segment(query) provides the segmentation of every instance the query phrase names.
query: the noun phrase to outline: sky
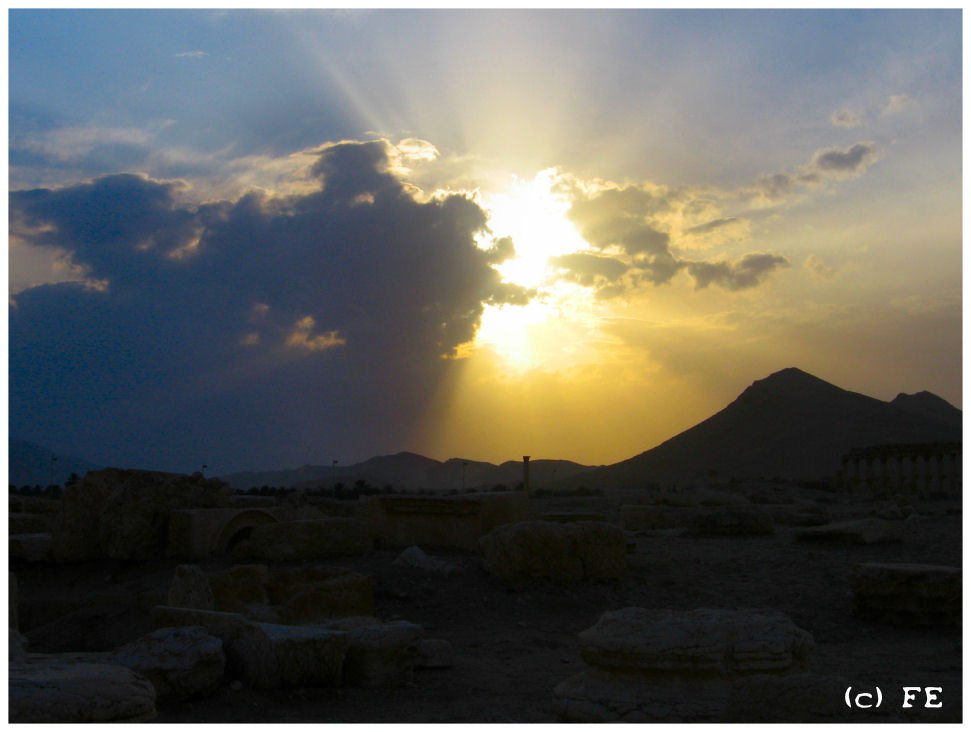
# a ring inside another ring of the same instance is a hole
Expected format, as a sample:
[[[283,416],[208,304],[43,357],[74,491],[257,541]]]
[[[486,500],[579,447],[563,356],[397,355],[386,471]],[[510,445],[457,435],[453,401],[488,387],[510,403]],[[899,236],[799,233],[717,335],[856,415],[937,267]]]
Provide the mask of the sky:
[[[499,462],[525,455],[607,465],[645,451],[723,408],[753,381],[793,365],[844,388],[884,399],[928,389],[961,408],[962,164],[961,11],[618,10],[150,11],[11,10],[8,17],[9,435],[106,465],[215,473],[351,462],[398,451]]]

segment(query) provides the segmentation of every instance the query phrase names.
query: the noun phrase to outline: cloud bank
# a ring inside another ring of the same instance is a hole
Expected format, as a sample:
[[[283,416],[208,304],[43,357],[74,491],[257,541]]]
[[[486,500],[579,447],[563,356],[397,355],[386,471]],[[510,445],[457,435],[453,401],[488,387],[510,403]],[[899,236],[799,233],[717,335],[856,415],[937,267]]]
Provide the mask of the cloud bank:
[[[337,143],[321,148],[312,172],[319,184],[311,193],[276,197],[261,192],[189,206],[182,183],[129,174],[112,175],[64,188],[17,191],[10,194],[11,233],[25,243],[66,252],[83,273],[84,281],[37,287],[20,292],[10,312],[10,429],[29,438],[56,446],[68,413],[73,430],[100,435],[77,447],[93,457],[113,458],[110,444],[151,443],[154,434],[167,433],[166,444],[146,450],[165,466],[183,465],[188,461],[229,464],[244,445],[284,462],[316,453],[381,449],[368,441],[368,421],[385,420],[387,441],[399,448],[407,443],[448,358],[474,337],[485,304],[525,303],[530,293],[503,281],[492,265],[514,254],[514,243],[504,239],[488,250],[475,243],[486,227],[486,213],[468,197],[450,194],[420,203],[389,167],[393,154],[387,141]],[[208,445],[221,445],[222,454],[210,455]]]

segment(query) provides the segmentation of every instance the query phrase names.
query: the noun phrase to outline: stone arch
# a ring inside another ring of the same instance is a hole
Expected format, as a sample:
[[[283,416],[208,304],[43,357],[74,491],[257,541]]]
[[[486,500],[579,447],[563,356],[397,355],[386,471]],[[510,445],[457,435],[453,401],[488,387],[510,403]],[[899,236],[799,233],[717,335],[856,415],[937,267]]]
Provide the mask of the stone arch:
[[[218,533],[214,553],[218,555],[223,555],[237,542],[247,537],[254,527],[265,524],[278,522],[277,518],[267,511],[259,509],[248,509],[234,515]]]

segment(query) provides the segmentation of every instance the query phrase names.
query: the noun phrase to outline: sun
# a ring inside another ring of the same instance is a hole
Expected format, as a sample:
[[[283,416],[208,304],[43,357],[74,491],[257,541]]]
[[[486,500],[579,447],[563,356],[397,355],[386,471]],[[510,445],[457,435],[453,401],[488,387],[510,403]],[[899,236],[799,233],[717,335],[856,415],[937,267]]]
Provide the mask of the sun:
[[[538,291],[528,305],[485,306],[474,346],[488,347],[503,356],[509,365],[522,369],[554,363],[558,344],[550,340],[551,324],[556,320],[558,333],[562,328],[564,319],[576,315],[588,295],[575,285],[557,281],[553,258],[589,248],[568,218],[569,200],[555,192],[556,169],[539,171],[531,180],[515,177],[504,191],[492,194],[481,194],[483,208],[489,213],[489,227],[493,238],[511,237],[516,255],[495,267],[505,281]]]
[[[531,181],[514,177],[507,189],[500,193],[483,195],[483,206],[489,213],[489,227],[495,237],[510,236],[515,244],[516,256],[497,267],[504,280],[527,287],[540,287],[553,273],[549,258],[589,248],[567,217],[570,206],[569,200],[553,191],[556,180],[555,168],[539,171]]]

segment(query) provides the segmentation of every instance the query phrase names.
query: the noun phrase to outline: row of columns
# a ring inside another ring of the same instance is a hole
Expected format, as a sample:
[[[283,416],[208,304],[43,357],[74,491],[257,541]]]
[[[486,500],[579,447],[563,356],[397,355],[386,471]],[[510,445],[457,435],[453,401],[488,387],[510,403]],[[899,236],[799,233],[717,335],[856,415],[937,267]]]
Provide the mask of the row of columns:
[[[859,490],[874,492],[889,490],[905,493],[916,493],[921,495],[959,492],[961,484],[961,455],[958,449],[931,450],[926,448],[913,450],[897,449],[883,452],[867,450],[846,455],[842,459],[841,481],[845,489],[852,491]]]

